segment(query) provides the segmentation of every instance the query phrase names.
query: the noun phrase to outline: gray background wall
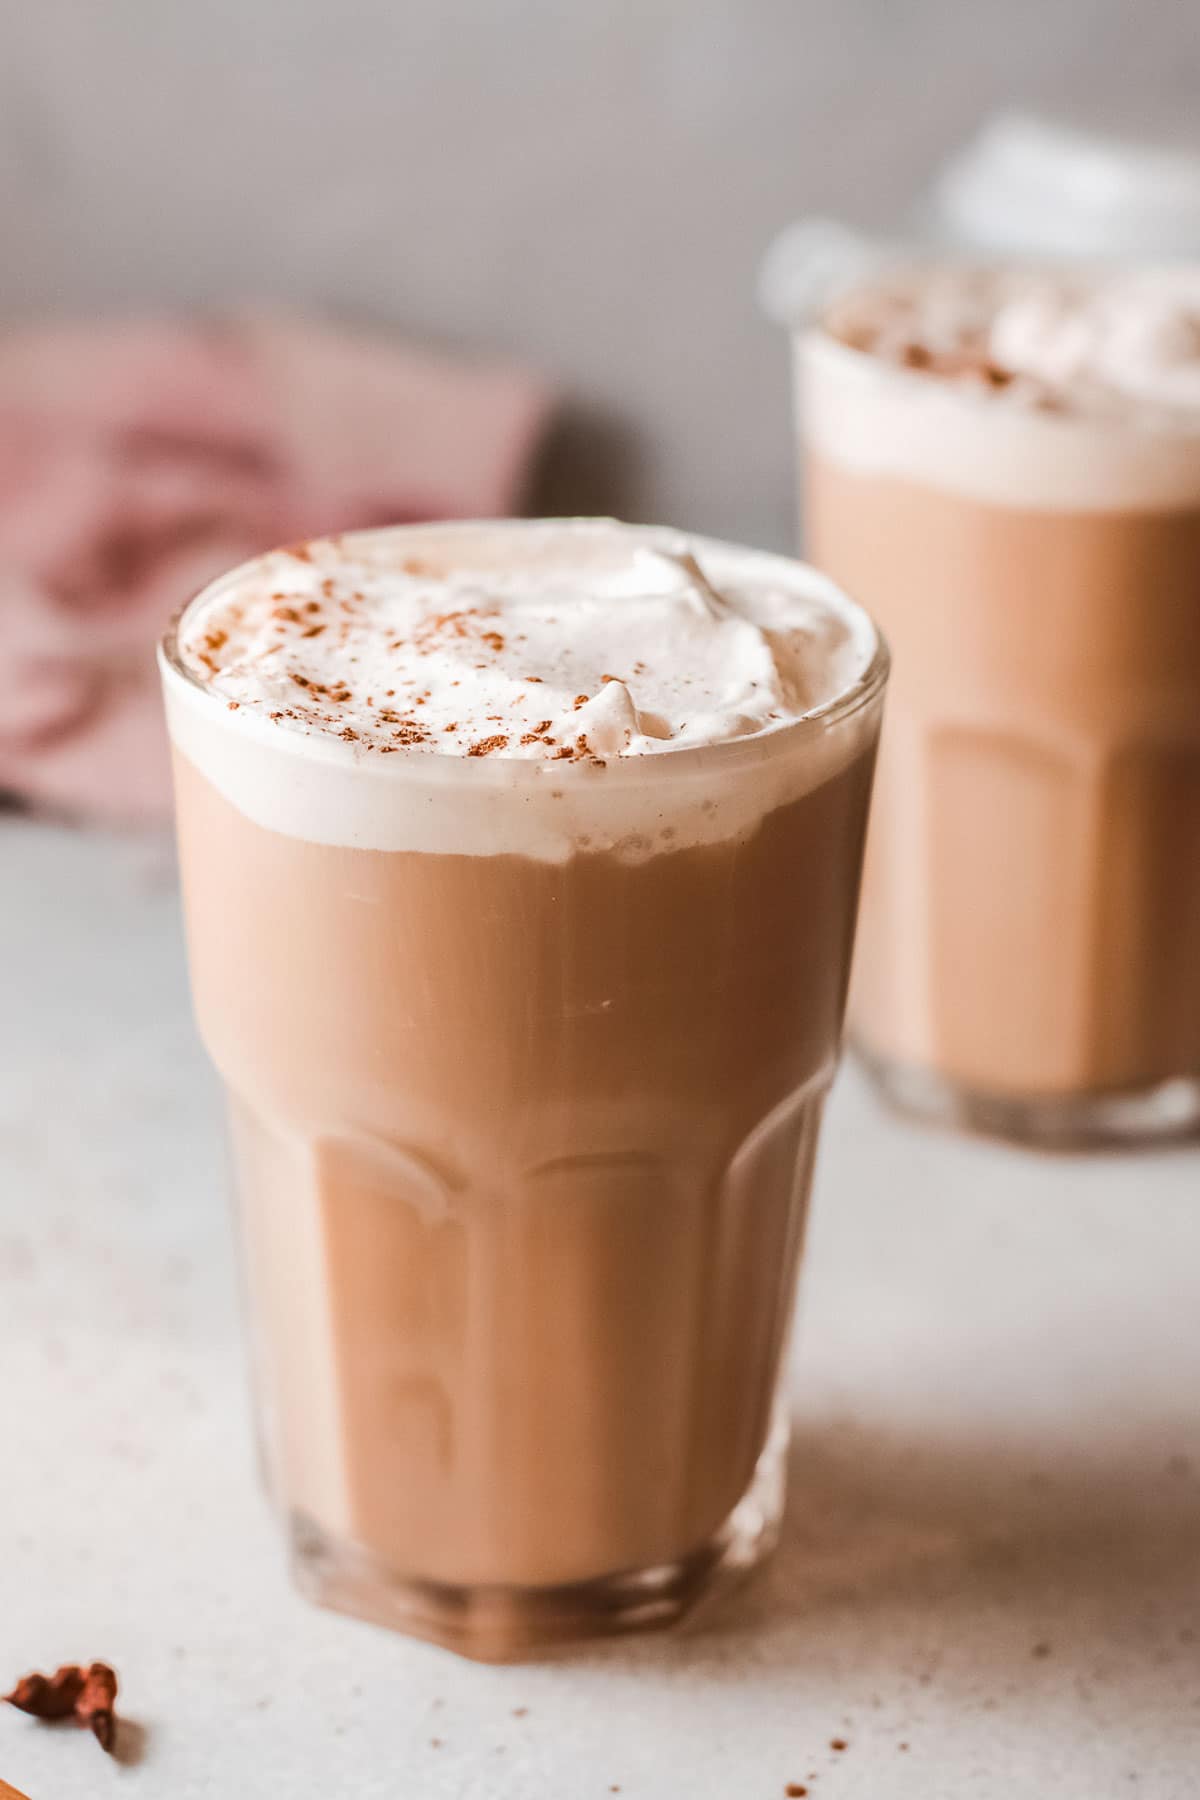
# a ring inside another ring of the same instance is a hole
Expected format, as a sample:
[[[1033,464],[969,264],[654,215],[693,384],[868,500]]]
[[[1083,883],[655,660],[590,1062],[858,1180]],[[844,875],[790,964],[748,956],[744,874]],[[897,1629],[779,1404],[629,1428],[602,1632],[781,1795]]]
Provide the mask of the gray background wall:
[[[759,255],[777,225],[813,206],[883,223],[905,204],[936,161],[993,106],[1016,101],[1177,139],[1200,124],[1200,9],[1195,0],[578,0],[0,0],[0,269],[7,312],[273,296],[389,319],[444,341],[493,345],[535,360],[570,392],[574,405],[538,497],[547,510],[606,507],[781,544],[791,535],[791,472],[783,343],[757,315],[752,286]]]

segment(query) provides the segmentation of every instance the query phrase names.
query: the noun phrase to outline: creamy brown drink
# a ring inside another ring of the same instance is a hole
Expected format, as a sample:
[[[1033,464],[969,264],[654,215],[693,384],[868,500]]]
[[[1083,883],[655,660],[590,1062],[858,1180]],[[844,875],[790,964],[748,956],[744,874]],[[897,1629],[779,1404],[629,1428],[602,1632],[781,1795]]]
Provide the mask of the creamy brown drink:
[[[939,270],[886,275],[841,299],[799,345],[807,539],[814,560],[875,610],[893,647],[895,668],[869,844],[851,1009],[851,1033],[889,1093],[917,1109],[1028,1139],[1091,1141],[1179,1132],[1200,1123],[1200,272],[1102,277]]]
[[[484,1657],[516,1656],[556,1637],[658,1622],[690,1606],[722,1566],[751,1563],[770,1546],[781,1496],[780,1438],[773,1417],[821,1107],[838,1051],[885,656],[866,617],[801,565],[663,532],[596,522],[407,528],[313,544],[248,565],[192,603],[164,654],[192,973],[200,1027],[230,1094],[265,1459],[305,1586],[323,1599]]]

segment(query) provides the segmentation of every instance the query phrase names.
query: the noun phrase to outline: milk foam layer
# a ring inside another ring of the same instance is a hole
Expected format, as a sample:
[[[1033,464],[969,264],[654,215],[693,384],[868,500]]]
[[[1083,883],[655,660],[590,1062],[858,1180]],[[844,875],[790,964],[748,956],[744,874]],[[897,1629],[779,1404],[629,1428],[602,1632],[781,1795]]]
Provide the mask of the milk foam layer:
[[[850,467],[935,483],[1003,504],[1071,510],[1174,507],[1200,504],[1200,269],[1160,270],[1123,275],[1039,273],[938,268],[886,275],[843,296],[830,309],[823,326],[802,336],[797,359],[803,429],[816,450]]]
[[[750,829],[770,808],[824,778],[857,748],[853,721],[842,717],[880,650],[870,621],[818,574],[792,561],[667,531],[588,521],[420,526],[349,535],[270,554],[221,579],[189,606],[162,661],[174,744],[243,812],[266,827],[326,844],[482,854],[507,850],[560,860],[582,845],[640,858],[668,845],[713,841]]]

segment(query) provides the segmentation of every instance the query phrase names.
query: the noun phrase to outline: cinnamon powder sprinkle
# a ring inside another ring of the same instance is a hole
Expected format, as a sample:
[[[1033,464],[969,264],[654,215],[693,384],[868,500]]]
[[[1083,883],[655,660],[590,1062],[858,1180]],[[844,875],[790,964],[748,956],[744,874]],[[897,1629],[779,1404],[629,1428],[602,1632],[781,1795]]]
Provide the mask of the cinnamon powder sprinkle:
[[[575,710],[578,710],[589,703],[590,697],[586,694],[579,694],[574,697],[573,705]]]
[[[505,748],[508,744],[509,740],[505,734],[496,734],[478,741],[468,748],[467,755],[473,757],[490,755],[493,751]]]
[[[444,613],[431,615],[420,622],[413,632],[413,641],[420,647],[436,647],[439,641],[450,639],[462,639],[471,635],[480,615],[467,609],[457,609]],[[487,642],[488,634],[484,634],[483,641]]]

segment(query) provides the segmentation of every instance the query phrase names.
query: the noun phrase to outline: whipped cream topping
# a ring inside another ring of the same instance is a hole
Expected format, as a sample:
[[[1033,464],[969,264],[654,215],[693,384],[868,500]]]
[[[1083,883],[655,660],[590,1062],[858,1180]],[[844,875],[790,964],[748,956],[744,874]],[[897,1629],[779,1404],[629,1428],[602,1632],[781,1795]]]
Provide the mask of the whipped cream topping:
[[[1120,273],[1004,270],[943,267],[887,276],[842,296],[828,311],[825,329],[849,346],[929,376],[972,385],[1007,404],[1098,417],[1129,418],[1152,425],[1200,430],[1200,268],[1165,268]]]
[[[359,755],[405,753],[559,761],[641,756],[753,735],[804,717],[846,687],[863,661],[851,621],[828,607],[787,563],[751,560],[737,573],[683,536],[595,521],[563,526],[433,528],[419,536],[366,534],[308,544],[269,554],[221,584],[189,610],[179,631],[179,653],[188,671],[232,707],[253,710],[286,732],[335,736]]]
[[[170,733],[177,754],[256,825],[313,843],[359,849],[466,855],[517,854],[560,863],[583,851],[634,860],[754,833],[769,813],[829,780],[874,741],[887,656],[868,617],[820,574],[792,560],[663,530],[578,520],[408,526],[320,541],[263,557],[221,579],[190,604],[160,655]]]
[[[1126,273],[990,270],[951,265],[887,273],[848,291],[831,306],[821,324],[797,336],[797,410],[806,444],[824,460],[861,474],[935,486],[995,504],[1033,510],[1083,511],[1200,509],[1200,270],[1179,268]]]

